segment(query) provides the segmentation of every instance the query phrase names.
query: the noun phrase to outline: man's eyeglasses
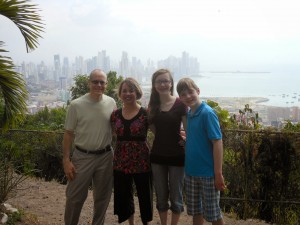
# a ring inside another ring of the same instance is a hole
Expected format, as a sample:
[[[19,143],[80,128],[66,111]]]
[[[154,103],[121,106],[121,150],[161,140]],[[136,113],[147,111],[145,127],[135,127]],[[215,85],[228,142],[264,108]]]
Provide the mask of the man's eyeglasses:
[[[171,81],[169,80],[159,80],[155,81],[155,84],[158,85],[162,85],[162,84],[166,85],[171,83]]]
[[[102,86],[107,84],[107,82],[106,81],[98,80],[92,80],[91,83],[93,83],[95,85],[101,84]]]

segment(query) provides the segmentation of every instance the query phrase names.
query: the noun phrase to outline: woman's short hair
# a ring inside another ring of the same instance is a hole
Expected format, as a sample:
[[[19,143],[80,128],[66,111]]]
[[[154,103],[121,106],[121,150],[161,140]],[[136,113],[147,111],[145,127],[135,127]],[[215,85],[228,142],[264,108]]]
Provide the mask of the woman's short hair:
[[[137,100],[138,100],[142,97],[143,93],[141,88],[139,84],[135,79],[131,77],[128,77],[122,81],[119,86],[118,91],[118,95],[120,98],[123,84],[125,84],[125,83],[136,92]]]

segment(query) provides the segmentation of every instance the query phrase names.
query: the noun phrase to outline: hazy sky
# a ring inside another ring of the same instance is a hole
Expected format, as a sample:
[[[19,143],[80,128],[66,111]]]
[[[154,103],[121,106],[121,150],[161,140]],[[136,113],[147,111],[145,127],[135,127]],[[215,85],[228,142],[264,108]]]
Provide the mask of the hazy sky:
[[[87,59],[97,55],[98,51],[105,50],[112,60],[119,60],[123,51],[127,51],[130,58],[134,56],[139,58],[145,63],[148,58],[155,60],[167,58],[172,55],[180,58],[182,51],[187,51],[190,55],[198,58],[201,70],[259,70],[296,69],[300,70],[300,0],[101,0],[32,0],[32,3],[38,4],[45,24],[45,32],[40,40],[40,47],[27,55],[24,42],[20,33],[15,25],[0,15],[0,39],[6,43],[5,49],[10,50],[9,54],[16,62],[27,61],[39,62],[43,60],[47,63],[53,63],[53,54],[60,54],[61,59],[67,55],[72,62],[75,57],[80,55]]]

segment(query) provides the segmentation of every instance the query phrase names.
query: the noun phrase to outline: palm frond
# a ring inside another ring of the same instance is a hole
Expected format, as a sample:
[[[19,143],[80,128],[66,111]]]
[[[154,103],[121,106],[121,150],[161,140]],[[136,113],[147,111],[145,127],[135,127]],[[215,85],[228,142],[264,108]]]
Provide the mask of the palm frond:
[[[27,110],[26,101],[28,97],[28,92],[26,88],[26,84],[21,74],[14,71],[14,65],[11,58],[0,55],[0,86],[1,96],[3,97],[5,106],[4,109],[3,118],[1,122],[3,122],[0,126],[6,129],[10,126],[13,127],[19,122],[23,120]],[[7,52],[3,49],[1,49],[1,41],[0,43],[0,52]]]
[[[0,15],[2,15],[14,22],[21,32],[25,40],[26,44],[26,49],[28,53],[38,47],[38,38],[43,38],[39,33],[44,32],[43,22],[38,12],[40,11],[35,4],[29,4],[30,0],[0,0]]]

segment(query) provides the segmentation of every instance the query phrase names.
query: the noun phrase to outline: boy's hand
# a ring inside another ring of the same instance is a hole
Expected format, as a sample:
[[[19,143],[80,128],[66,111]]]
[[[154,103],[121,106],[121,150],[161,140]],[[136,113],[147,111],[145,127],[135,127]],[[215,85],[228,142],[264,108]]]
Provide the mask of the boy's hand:
[[[181,138],[185,141],[186,141],[186,132],[183,130],[181,130],[180,133]]]
[[[179,142],[179,145],[183,147],[185,147],[186,139],[186,134],[184,130],[181,130],[180,133],[181,138]]]
[[[215,185],[216,189],[220,191],[224,191],[226,187],[224,180],[224,178],[222,174],[220,175],[216,175],[215,178]]]

